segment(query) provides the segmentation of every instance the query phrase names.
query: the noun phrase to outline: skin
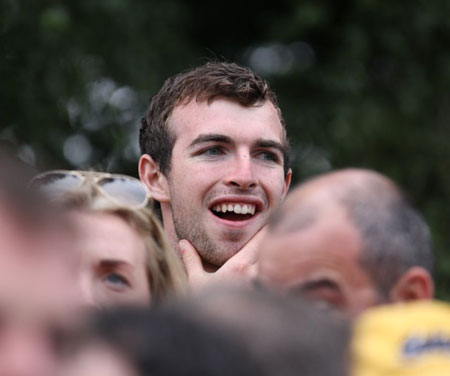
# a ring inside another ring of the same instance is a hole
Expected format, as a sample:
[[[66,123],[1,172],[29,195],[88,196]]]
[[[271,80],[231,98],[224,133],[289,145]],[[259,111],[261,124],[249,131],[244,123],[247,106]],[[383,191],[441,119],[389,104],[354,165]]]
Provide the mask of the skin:
[[[63,233],[42,229],[31,231],[17,223],[3,208],[0,199],[0,264],[2,268],[0,275],[0,374],[6,376],[57,376],[60,361],[55,334],[61,334],[71,327],[74,320],[73,314],[76,300],[76,292],[74,288],[76,257],[70,241]]]
[[[283,138],[282,127],[276,110],[270,101],[258,106],[245,107],[231,100],[219,98],[209,103],[192,101],[185,105],[176,107],[169,119],[169,124],[176,137],[172,155],[171,169],[167,177],[160,174],[157,185],[151,182],[151,159],[148,155],[141,158],[140,171],[141,178],[161,205],[164,227],[176,250],[181,239],[187,239],[205,262],[217,266],[221,266],[243,248],[263,227],[272,213],[284,199],[290,183],[291,171],[285,176],[283,169],[282,146]],[[231,221],[218,218],[210,210],[213,205],[224,203],[256,204],[256,214],[250,219],[243,221]]]
[[[77,244],[81,254],[81,259],[77,278],[82,298],[84,304],[100,307],[122,304],[150,304],[151,294],[147,275],[146,262],[147,254],[145,245],[141,237],[121,218],[113,214],[90,212],[76,212],[71,215],[77,224],[79,244]]]
[[[349,217],[346,208],[340,203],[339,196],[358,190],[368,202],[376,205],[379,198],[399,195],[398,187],[382,175],[369,170],[355,169],[347,169],[326,174],[301,185],[291,193],[278,214],[276,224],[270,226],[267,236],[263,240],[258,262],[258,278],[265,284],[283,292],[305,295],[322,305],[336,309],[353,317],[371,306],[385,302],[398,302],[422,299],[430,299],[433,295],[433,281],[428,271],[419,266],[409,267],[391,288],[389,297],[379,295],[377,286],[363,267],[361,261],[363,246],[361,235]]]
[[[260,256],[259,267],[259,277],[263,283],[283,292],[295,295],[305,295],[321,305],[342,311],[351,316],[355,316],[367,308],[376,304],[379,298],[375,287],[370,278],[359,263],[361,240],[358,233],[345,217],[342,211],[334,210],[314,224],[298,232],[284,233],[270,233],[263,243]]]
[[[92,343],[83,348],[79,349],[76,354],[72,355],[64,364],[62,368],[62,375],[69,376],[96,376],[100,375],[117,376],[138,376],[138,373],[134,370],[132,366],[124,356],[106,345],[99,343]]]
[[[195,248],[186,240],[180,241],[180,249],[187,272],[191,288],[201,288],[211,283],[222,284],[246,284],[254,280],[257,274],[257,262],[259,249],[267,231],[267,225],[262,229],[235,255],[228,260],[219,269],[211,271],[206,268]]]

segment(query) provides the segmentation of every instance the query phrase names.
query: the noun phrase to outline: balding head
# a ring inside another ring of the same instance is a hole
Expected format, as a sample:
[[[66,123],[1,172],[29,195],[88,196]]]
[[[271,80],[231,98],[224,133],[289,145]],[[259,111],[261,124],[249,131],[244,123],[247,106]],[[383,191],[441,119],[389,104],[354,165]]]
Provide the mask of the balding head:
[[[330,210],[346,210],[346,203],[348,196],[357,195],[361,201],[367,202],[367,204],[376,205],[381,200],[395,199],[402,200],[400,190],[389,180],[383,176],[373,171],[360,169],[347,169],[325,174],[308,181],[295,188],[289,195],[279,211],[275,213],[270,222],[270,228],[275,231],[290,231],[299,229],[304,226],[309,225],[322,214],[330,212]]]
[[[348,169],[322,175],[302,184],[291,192],[280,209],[273,217],[269,225],[268,241],[264,243],[260,258],[260,276],[266,282],[290,290],[300,290],[307,293],[311,290],[318,291],[320,296],[326,295],[338,300],[343,309],[357,313],[368,306],[385,301],[431,297],[433,289],[431,279],[432,258],[428,228],[421,216],[409,204],[400,190],[392,181],[373,171],[358,169]],[[412,274],[412,279],[407,278],[408,295],[400,295],[396,288],[404,283],[403,277]]]

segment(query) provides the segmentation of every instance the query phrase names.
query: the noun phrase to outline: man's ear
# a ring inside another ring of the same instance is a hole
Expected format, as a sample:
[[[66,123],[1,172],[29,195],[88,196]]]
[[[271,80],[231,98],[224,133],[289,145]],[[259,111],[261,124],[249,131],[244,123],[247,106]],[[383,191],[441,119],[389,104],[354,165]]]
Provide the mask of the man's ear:
[[[145,154],[140,157],[139,164],[139,174],[141,182],[146,186],[150,193],[151,197],[158,201],[162,203],[170,201],[170,197],[167,180],[160,170],[158,164],[154,161],[152,157],[147,154]]]
[[[285,178],[283,191],[281,197],[281,201],[283,201],[286,196],[287,193],[289,189],[291,183],[292,173],[292,169],[289,169],[287,173],[286,174]]]
[[[434,292],[434,284],[431,275],[426,269],[417,266],[409,269],[401,276],[392,289],[390,293],[391,302],[401,302],[424,299],[429,299],[433,298]]]

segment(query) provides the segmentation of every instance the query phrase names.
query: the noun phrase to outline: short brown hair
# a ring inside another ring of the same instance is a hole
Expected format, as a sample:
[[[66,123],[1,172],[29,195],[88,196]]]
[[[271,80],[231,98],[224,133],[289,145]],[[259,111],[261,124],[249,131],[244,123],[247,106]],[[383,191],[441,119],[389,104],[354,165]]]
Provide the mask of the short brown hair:
[[[212,61],[194,69],[183,72],[167,79],[159,91],[152,97],[145,117],[142,121],[139,137],[141,154],[149,154],[158,165],[162,173],[166,175],[170,171],[172,150],[175,140],[175,136],[168,128],[167,121],[176,106],[182,104],[186,104],[195,98],[197,102],[212,101],[219,96],[232,99],[245,106],[255,106],[269,100],[277,110],[282,127],[284,138],[283,142],[284,146],[283,154],[285,174],[289,168],[289,145],[286,134],[284,121],[275,95],[266,81],[261,78],[248,68],[240,66],[234,63],[218,62]]]

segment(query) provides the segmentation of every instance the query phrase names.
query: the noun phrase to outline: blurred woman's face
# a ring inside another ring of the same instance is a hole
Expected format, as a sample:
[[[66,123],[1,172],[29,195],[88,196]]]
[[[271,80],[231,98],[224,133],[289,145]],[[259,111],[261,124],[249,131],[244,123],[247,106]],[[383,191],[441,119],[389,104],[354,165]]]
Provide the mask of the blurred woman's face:
[[[137,376],[137,373],[133,368],[132,364],[120,353],[111,348],[106,345],[92,343],[79,349],[63,363],[60,374],[67,376],[96,376],[100,375],[117,376]]]
[[[81,254],[78,278],[78,282],[81,293],[83,304],[105,307],[124,304],[150,304],[151,295],[146,266],[147,260],[147,254],[145,244],[143,240],[136,231],[121,218],[113,214],[79,211],[70,214],[74,220],[78,231],[77,236],[77,246]]]

